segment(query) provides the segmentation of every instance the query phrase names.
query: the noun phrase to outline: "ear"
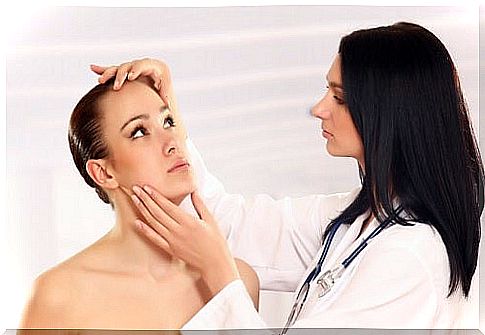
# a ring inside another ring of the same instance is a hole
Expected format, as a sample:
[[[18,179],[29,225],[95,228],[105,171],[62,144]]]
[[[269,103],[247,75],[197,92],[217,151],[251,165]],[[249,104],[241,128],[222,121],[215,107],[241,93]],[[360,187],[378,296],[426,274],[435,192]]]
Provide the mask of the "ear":
[[[92,159],[87,161],[86,168],[87,172],[96,184],[105,189],[115,189],[119,187],[119,185],[116,179],[110,172],[107,167],[106,161],[103,159]]]

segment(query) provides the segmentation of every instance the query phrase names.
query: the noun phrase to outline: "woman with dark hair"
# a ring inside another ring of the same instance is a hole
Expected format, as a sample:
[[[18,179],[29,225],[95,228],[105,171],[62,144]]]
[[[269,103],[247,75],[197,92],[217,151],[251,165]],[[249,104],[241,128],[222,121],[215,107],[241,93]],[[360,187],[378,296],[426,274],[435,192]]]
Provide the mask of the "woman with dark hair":
[[[210,292],[196,271],[179,259],[158,249],[136,231],[132,223],[137,217],[142,217],[130,198],[131,186],[141,183],[154,184],[176,207],[195,189],[195,181],[185,142],[185,133],[175,110],[169,110],[157,92],[145,77],[127,84],[119,91],[112,91],[112,81],[97,85],[78,102],[71,116],[68,137],[70,149],[77,169],[88,185],[95,189],[101,200],[113,207],[116,221],[113,228],[103,237],[77,254],[39,276],[35,283],[32,295],[26,307],[20,328],[84,328],[107,329],[178,329],[194,315],[210,298]],[[259,286],[255,273],[247,264],[238,260],[236,270],[246,283],[257,309]],[[143,169],[139,168],[139,161],[143,161]]]
[[[312,114],[322,121],[322,132],[330,155],[356,158],[361,174],[362,186],[347,194],[276,200],[260,195],[250,204],[239,196],[226,194],[223,187],[205,168],[197,153],[192,151],[197,173],[202,182],[201,197],[194,196],[193,201],[200,218],[194,219],[166,200],[153,184],[134,187],[137,205],[145,220],[134,221],[141,232],[163,251],[173,254],[196,267],[213,295],[212,300],[186,324],[183,328],[254,328],[265,327],[237,276],[228,248],[217,229],[217,223],[223,227],[233,253],[250,263],[259,275],[263,289],[295,290],[295,302],[285,328],[290,327],[451,328],[456,324],[461,304],[469,294],[472,278],[476,268],[480,235],[480,215],[483,208],[483,168],[456,71],[450,56],[442,42],[428,30],[415,24],[399,23],[393,25],[356,31],[342,38],[338,53],[327,75],[328,91],[312,109]],[[99,80],[103,81],[116,74],[119,81],[132,71],[128,80],[138,76],[144,63],[135,61],[118,68],[94,68],[99,73],[107,70]]]

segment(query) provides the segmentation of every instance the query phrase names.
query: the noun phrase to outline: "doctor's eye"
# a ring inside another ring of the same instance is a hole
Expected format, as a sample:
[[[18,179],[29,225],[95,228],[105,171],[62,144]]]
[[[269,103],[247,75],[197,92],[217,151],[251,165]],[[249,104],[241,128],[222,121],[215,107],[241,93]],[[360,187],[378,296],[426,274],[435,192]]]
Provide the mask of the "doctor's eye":
[[[337,103],[342,105],[345,104],[345,101],[341,98],[335,95],[333,97],[336,101]]]
[[[163,128],[166,129],[173,127],[176,127],[176,123],[174,119],[171,115],[168,115],[163,121]]]
[[[130,134],[130,138],[135,139],[142,137],[148,134],[146,128],[140,125],[140,126],[135,127],[131,132]]]

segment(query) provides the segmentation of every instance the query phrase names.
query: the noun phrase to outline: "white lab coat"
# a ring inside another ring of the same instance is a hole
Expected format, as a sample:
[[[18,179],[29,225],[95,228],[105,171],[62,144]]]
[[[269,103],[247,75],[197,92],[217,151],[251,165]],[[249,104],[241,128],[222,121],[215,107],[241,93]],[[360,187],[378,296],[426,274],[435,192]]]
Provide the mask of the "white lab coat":
[[[448,299],[449,268],[446,250],[438,232],[430,226],[419,223],[411,227],[394,225],[386,229],[370,242],[368,246],[348,267],[329,293],[322,298],[318,298],[316,279],[310,286],[308,298],[294,328],[412,328],[416,329],[453,328],[464,300],[458,292]],[[190,139],[187,143],[194,169],[199,180],[199,190],[207,206],[213,213],[227,239],[233,255],[246,261],[254,268],[260,279],[261,289],[295,292],[295,296],[308,274],[314,267],[322,253],[322,234],[331,219],[335,218],[358,194],[359,188],[347,193],[328,195],[315,195],[298,198],[286,198],[275,200],[266,195],[258,195],[250,202],[241,196],[226,193],[222,184],[208,172],[203,161]],[[267,328],[254,306],[241,280],[236,280],[227,285],[185,325],[182,329]],[[321,272],[333,268],[349,255],[356,247],[378,224],[377,220],[372,221],[361,236],[357,239],[366,215],[362,215],[352,225],[340,227],[334,239]]]

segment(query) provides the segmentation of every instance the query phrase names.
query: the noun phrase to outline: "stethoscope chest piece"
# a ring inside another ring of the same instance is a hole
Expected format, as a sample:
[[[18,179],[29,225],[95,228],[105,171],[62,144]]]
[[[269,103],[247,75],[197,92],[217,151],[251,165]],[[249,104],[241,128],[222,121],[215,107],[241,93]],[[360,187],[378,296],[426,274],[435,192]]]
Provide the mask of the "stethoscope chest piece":
[[[317,281],[318,286],[319,284],[319,289],[318,298],[322,298],[324,296],[331,290],[334,285],[336,280],[341,277],[342,274],[345,268],[343,265],[340,265],[335,268],[334,269],[325,271],[320,277]]]
[[[369,241],[380,233],[392,222],[392,218],[388,217],[382,222],[364,239],[361,242],[341,264],[330,270],[324,272],[317,281],[318,297],[319,299],[326,295],[331,290],[335,283],[342,275],[345,269],[349,266],[366,247]],[[324,246],[320,258],[315,267],[309,274],[302,285],[297,295],[296,300],[290,313],[285,326],[282,330],[281,334],[286,334],[289,327],[293,325],[298,318],[309,293],[310,283],[317,278],[327,254],[331,243],[337,230],[342,223],[343,222],[336,222],[330,229],[328,235],[324,241]],[[398,216],[403,209],[399,206],[396,212]]]

